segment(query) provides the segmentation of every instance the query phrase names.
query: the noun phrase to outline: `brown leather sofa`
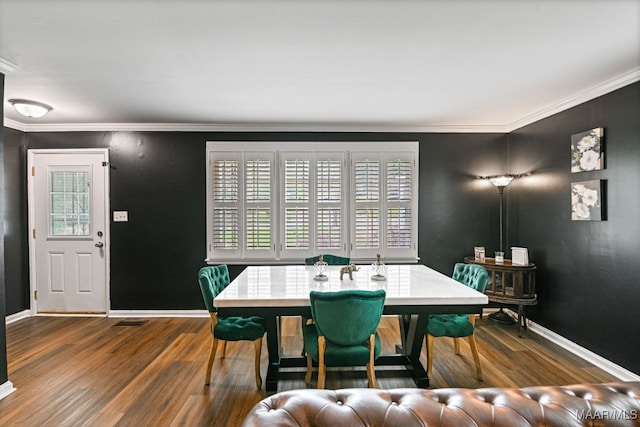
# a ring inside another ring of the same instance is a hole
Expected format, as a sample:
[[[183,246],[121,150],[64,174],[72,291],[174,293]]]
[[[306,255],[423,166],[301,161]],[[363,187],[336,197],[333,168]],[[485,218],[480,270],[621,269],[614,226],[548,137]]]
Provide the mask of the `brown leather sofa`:
[[[565,386],[541,386],[520,388],[446,389],[355,389],[325,390],[308,389],[285,391],[267,397],[254,406],[243,422],[242,427],[268,426],[273,427],[299,426],[336,427],[376,426],[420,427],[443,426],[459,427],[472,426],[512,427],[517,426],[640,426],[640,382],[618,382],[606,384],[585,384]]]

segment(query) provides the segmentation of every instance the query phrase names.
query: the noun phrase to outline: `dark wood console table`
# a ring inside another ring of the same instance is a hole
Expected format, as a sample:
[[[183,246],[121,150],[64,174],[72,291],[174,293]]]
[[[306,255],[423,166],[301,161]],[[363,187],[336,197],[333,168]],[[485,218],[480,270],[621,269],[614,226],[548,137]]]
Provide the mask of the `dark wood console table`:
[[[526,317],[526,306],[537,305],[537,297],[535,289],[535,272],[537,268],[535,264],[519,265],[513,265],[511,259],[506,259],[501,263],[496,263],[494,258],[487,257],[483,262],[476,261],[474,256],[470,256],[463,258],[466,263],[480,264],[489,272],[490,280],[485,291],[489,301],[507,305],[518,305],[518,334],[521,338],[523,329],[527,330]]]

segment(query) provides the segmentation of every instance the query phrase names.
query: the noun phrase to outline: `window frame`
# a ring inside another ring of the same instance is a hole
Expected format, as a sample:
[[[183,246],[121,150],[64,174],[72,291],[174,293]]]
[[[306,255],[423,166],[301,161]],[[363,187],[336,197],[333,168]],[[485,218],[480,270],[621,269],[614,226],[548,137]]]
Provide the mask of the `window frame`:
[[[281,142],[265,141],[252,142],[246,141],[206,141],[206,195],[207,241],[206,262],[247,265],[303,263],[304,258],[322,253],[328,253],[349,257],[355,262],[370,262],[379,252],[385,262],[417,262],[418,207],[419,155],[417,141],[361,141],[355,142],[333,141],[328,142],[292,141]],[[365,251],[354,249],[355,233],[354,171],[353,166],[354,159],[369,155],[381,159],[379,164],[380,180],[379,187],[381,212],[379,226],[381,247]],[[271,247],[267,250],[247,250],[246,245],[246,231],[245,160],[269,155],[271,160],[271,199],[269,205],[271,213]],[[213,249],[213,160],[223,160],[227,155],[239,159],[238,236],[239,248],[235,250]],[[309,222],[310,226],[309,247],[304,249],[288,249],[284,247],[285,232],[284,161],[296,157],[309,159]],[[386,216],[387,208],[386,177],[387,159],[395,160],[400,159],[411,159],[412,165],[411,175],[410,226],[410,248],[395,249],[386,247]],[[318,202],[317,198],[316,171],[318,160],[328,160],[334,158],[342,160],[341,202],[332,204],[341,208],[340,236],[342,241],[342,250],[319,249],[316,228]]]

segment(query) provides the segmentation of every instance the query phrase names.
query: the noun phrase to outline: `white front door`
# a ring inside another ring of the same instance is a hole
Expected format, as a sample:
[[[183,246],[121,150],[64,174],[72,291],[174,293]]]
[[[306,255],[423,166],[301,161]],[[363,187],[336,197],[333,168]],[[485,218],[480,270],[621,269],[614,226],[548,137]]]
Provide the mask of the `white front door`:
[[[107,278],[108,242],[108,150],[104,149],[72,150],[28,150],[28,164],[30,243],[31,300],[33,313],[106,313],[108,306]]]

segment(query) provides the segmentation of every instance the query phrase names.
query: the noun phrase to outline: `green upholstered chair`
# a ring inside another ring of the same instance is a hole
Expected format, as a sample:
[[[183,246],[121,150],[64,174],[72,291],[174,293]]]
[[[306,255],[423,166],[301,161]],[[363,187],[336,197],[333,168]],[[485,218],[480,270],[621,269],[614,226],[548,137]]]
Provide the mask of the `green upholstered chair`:
[[[386,293],[382,288],[374,291],[360,290],[347,290],[331,292],[310,291],[310,303],[312,315],[314,322],[304,326],[303,333],[305,350],[307,357],[307,372],[305,380],[309,384],[312,373],[312,361],[318,362],[318,377],[317,388],[324,388],[327,366],[367,366],[368,387],[376,387],[376,380],[374,366],[374,360],[379,356],[381,349],[380,339],[376,331],[382,315]]]
[[[323,254],[323,261],[329,265],[350,265],[350,258],[328,254]],[[305,265],[313,265],[319,261],[319,254],[318,256],[307,258],[305,260]]]
[[[210,313],[211,321],[212,343],[206,373],[205,384],[209,385],[211,372],[219,341],[222,341],[222,357],[224,357],[227,341],[253,341],[255,348],[255,378],[257,387],[261,389],[262,381],[260,373],[260,361],[262,345],[262,338],[265,333],[265,320],[261,317],[256,316],[246,317],[218,317],[213,302],[215,297],[224,290],[230,281],[227,265],[206,266],[199,270],[198,280],[206,307]]]
[[[322,254],[323,260],[328,265],[350,265],[350,258],[329,254]],[[310,257],[305,259],[305,265],[313,265],[320,260],[320,254],[314,257]],[[305,324],[310,323],[311,319],[309,319],[304,316],[302,318],[302,328]],[[302,353],[304,356],[304,348]]]
[[[440,315],[430,315],[429,317],[426,337],[427,339],[427,370],[428,376],[431,376],[432,365],[433,361],[433,342],[436,337],[450,337],[454,338],[454,348],[456,354],[460,354],[460,348],[458,338],[468,337],[476,368],[477,379],[482,380],[482,371],[474,333],[475,318],[476,314],[442,314]],[[480,292],[484,292],[489,278],[488,273],[482,265],[473,264],[458,263],[454,266],[453,279]]]

